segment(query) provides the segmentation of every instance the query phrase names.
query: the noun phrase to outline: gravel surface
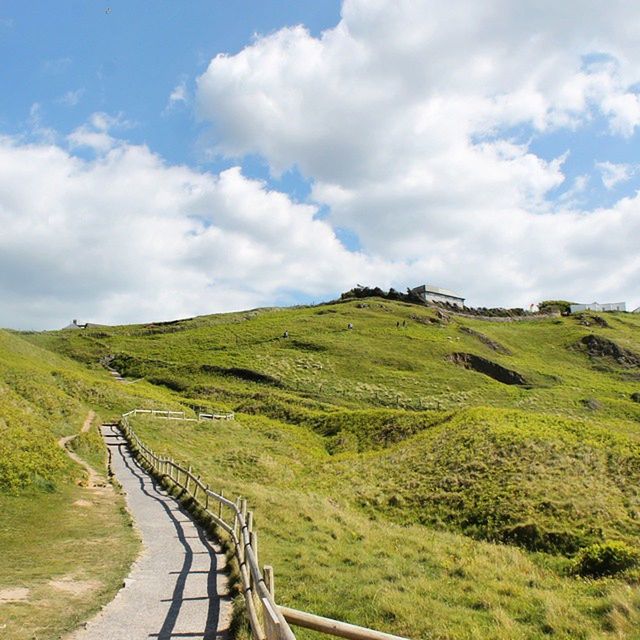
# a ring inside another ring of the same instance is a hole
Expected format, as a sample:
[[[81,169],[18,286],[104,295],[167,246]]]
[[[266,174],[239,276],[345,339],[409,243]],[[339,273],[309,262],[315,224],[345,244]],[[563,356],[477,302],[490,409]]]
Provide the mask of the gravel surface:
[[[227,579],[224,573],[225,558],[219,547],[207,539],[205,534],[167,493],[152,480],[132,458],[125,442],[116,427],[104,426],[102,432],[111,454],[113,472],[125,491],[127,504],[143,541],[143,552],[132,568],[123,588],[103,610],[82,629],[71,634],[68,640],[141,640],[151,638],[159,640],[180,639],[227,639],[231,613],[231,601],[228,595]]]

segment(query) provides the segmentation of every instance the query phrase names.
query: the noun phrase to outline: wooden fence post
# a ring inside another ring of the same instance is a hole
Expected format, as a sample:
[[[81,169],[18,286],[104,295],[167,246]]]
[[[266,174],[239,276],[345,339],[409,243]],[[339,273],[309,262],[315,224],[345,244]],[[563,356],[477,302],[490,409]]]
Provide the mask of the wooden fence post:
[[[266,587],[275,603],[275,583],[273,567],[270,565],[265,565],[263,568],[263,573]]]
[[[253,551],[256,563],[259,569],[258,543],[258,536],[256,531],[251,531],[250,536],[250,545]]]
[[[239,521],[238,512],[234,510],[234,533],[237,540],[239,540],[240,536],[240,525]],[[237,496],[236,502],[236,506],[239,511],[240,508],[241,498]]]
[[[194,500],[197,500],[197,495],[199,487],[200,477],[200,475],[198,475],[197,478],[197,482],[194,483]]]

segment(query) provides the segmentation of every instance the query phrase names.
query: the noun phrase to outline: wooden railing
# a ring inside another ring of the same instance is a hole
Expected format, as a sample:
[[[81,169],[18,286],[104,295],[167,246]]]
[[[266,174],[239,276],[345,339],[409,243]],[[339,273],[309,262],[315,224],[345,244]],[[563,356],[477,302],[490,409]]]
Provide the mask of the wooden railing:
[[[146,414],[156,418],[194,422],[202,420],[233,420],[235,416],[233,412],[215,413],[197,413],[197,417],[187,417],[185,411],[177,411],[149,409],[134,409],[122,415],[122,418],[140,414]]]
[[[235,502],[224,497],[223,492],[216,493],[188,468],[177,463],[173,459],[157,455],[143,443],[130,425],[129,418],[138,414],[146,414],[160,418],[195,421],[197,418],[186,418],[184,412],[135,409],[122,415],[120,424],[122,433],[132,449],[136,451],[155,474],[170,481],[181,489],[229,536],[239,568],[247,614],[253,640],[295,640],[295,636],[290,627],[289,623],[336,636],[358,640],[407,640],[400,637],[285,607],[278,606],[275,601],[275,588],[273,567],[266,565],[260,570],[258,550],[258,538],[253,523],[253,512],[248,510],[246,499],[238,497]]]

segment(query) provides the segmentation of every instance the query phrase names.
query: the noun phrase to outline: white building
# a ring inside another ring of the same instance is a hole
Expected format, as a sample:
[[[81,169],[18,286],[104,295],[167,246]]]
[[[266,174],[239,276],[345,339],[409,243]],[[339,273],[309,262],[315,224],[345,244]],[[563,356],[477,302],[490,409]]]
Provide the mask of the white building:
[[[449,290],[438,287],[432,285],[426,284],[411,289],[411,292],[416,295],[425,302],[444,303],[448,303],[460,307],[464,307],[465,298],[462,297]]]
[[[607,312],[616,311],[626,311],[626,302],[612,303],[606,303],[602,304],[595,302],[588,304],[571,304],[570,309],[571,313],[577,313],[585,311]]]

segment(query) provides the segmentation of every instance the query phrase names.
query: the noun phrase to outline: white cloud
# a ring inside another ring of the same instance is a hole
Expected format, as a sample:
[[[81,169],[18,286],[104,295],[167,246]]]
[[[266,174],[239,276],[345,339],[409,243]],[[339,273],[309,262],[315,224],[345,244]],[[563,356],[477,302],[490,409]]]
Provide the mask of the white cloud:
[[[84,93],[84,89],[76,89],[78,90],[68,91],[57,99],[56,102],[63,105],[71,107],[77,106],[81,98]]]
[[[603,183],[608,190],[613,190],[617,185],[627,181],[637,172],[637,166],[624,163],[618,163],[618,164],[607,161],[596,163],[596,167],[601,171]]]
[[[54,143],[58,137],[56,131],[44,124],[43,110],[41,104],[36,102],[31,105],[29,112],[29,117],[27,123],[28,132],[29,136],[40,141],[50,143]]]
[[[577,129],[603,116],[612,134],[630,137],[640,123],[640,108],[634,86],[640,79],[640,41],[636,9],[627,2],[539,2],[408,0],[346,0],[340,24],[316,38],[302,27],[285,28],[256,40],[236,55],[217,55],[197,81],[196,103],[199,115],[212,123],[217,141],[215,151],[230,156],[258,153],[266,158],[275,175],[294,165],[312,180],[314,200],[329,207],[331,224],[355,231],[368,255],[393,263],[410,264],[410,283],[427,278],[471,294],[471,300],[485,304],[528,302],[546,294],[591,299],[601,288],[605,298],[637,295],[628,275],[636,253],[629,240],[629,229],[638,229],[640,212],[623,201],[610,210],[585,213],[577,206],[588,185],[584,176],[571,185],[563,201],[549,195],[566,180],[562,168],[565,155],[549,161],[535,155],[527,145],[513,143],[508,132],[517,126],[539,134],[561,128]]]
[[[563,167],[568,155],[544,160],[508,132],[523,128],[532,135],[607,120],[601,135],[631,136],[640,122],[634,85],[640,80],[640,37],[632,3],[569,0],[562,2],[347,0],[338,26],[315,39],[302,27],[287,28],[257,39],[237,55],[216,57],[198,80],[195,98],[200,116],[213,124],[219,153],[234,156],[257,153],[266,158],[274,174],[294,166],[312,181],[311,201],[300,204],[231,168],[216,175],[166,163],[147,148],[122,141],[117,132],[132,125],[119,116],[95,114],[60,143],[60,136],[43,128],[40,109],[34,106],[33,127],[44,132],[31,144],[4,138],[0,142],[0,325],[60,326],[73,318],[118,322],[174,317],[274,303],[294,291],[320,299],[358,283],[402,288],[428,280],[459,291],[474,305],[527,304],[543,298],[626,300],[636,305],[640,266],[636,244],[640,233],[640,196],[624,198],[611,207],[586,212],[580,205],[592,185],[581,175],[567,186]],[[363,252],[348,251],[334,235],[337,227],[356,232]],[[625,175],[601,162],[600,170],[612,189]],[[168,105],[191,99],[178,84]],[[73,155],[76,146],[94,149],[92,161]],[[318,219],[319,205],[328,205],[328,218]]]
[[[92,149],[99,153],[103,153],[118,145],[120,141],[111,135],[110,131],[114,129],[127,129],[134,126],[120,114],[114,116],[101,112],[96,112],[91,115],[88,122],[75,129],[72,133],[67,136],[67,141],[72,149],[84,147]]]
[[[176,108],[180,105],[188,104],[189,100],[189,94],[186,83],[186,79],[183,78],[173,89],[169,97],[165,112]]]
[[[71,317],[104,322],[144,321],[267,304],[290,291],[316,296],[352,285],[352,277],[374,282],[389,277],[388,266],[344,249],[327,223],[315,219],[316,207],[292,202],[286,195],[268,190],[263,183],[245,178],[237,167],[217,175],[196,172],[186,167],[169,166],[145,147],[118,141],[100,148],[96,160],[84,160],[53,144],[23,144],[7,137],[0,140],[0,292],[0,326],[55,327],[67,323]],[[95,118],[94,127],[103,119]]]

